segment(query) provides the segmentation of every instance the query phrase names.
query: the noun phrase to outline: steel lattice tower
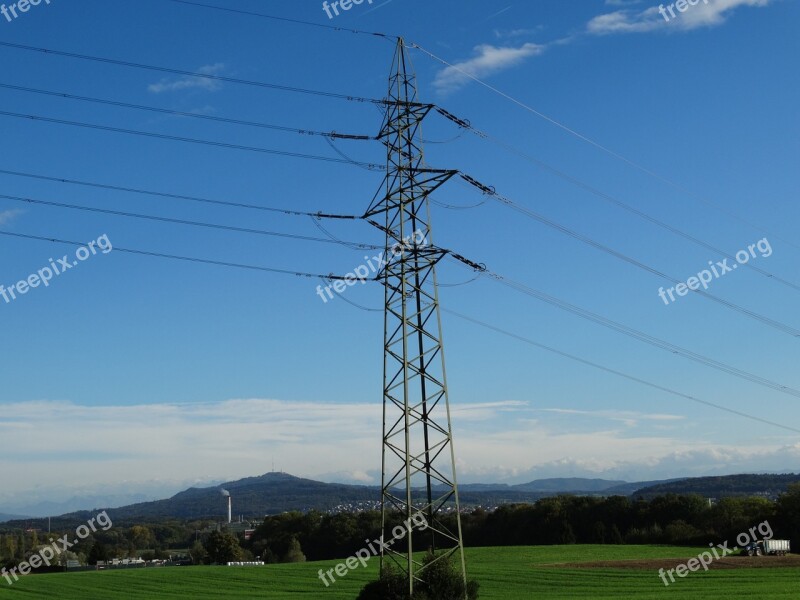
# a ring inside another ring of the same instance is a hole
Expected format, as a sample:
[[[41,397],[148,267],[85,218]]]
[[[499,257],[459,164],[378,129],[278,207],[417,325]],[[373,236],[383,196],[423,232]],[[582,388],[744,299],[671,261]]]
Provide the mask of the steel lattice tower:
[[[385,542],[394,538],[390,524],[392,515],[400,514],[407,520],[419,513],[423,514],[429,526],[424,532],[413,528],[396,546],[403,549],[381,549],[381,567],[391,562],[408,575],[410,595],[416,583],[425,580],[425,569],[417,553],[435,549],[438,558],[452,557],[467,583],[443,346],[438,289],[435,267],[447,253],[432,244],[429,195],[457,172],[425,168],[420,131],[421,122],[434,106],[417,102],[416,77],[411,71],[402,37],[398,42],[391,72],[385,119],[380,136],[388,151],[384,197],[380,191],[365,217],[386,233],[386,264],[378,275],[385,287],[382,489],[382,527]],[[452,531],[442,521],[445,510],[455,507],[456,530]]]

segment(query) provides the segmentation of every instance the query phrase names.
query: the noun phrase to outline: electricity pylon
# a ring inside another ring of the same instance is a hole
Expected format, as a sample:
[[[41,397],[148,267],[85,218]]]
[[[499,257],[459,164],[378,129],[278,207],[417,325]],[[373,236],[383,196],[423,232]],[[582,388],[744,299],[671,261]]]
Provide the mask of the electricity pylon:
[[[387,170],[384,196],[380,191],[364,217],[386,234],[385,265],[378,275],[385,288],[382,491],[382,523],[384,542],[398,538],[398,529],[390,526],[391,517],[399,513],[410,523],[422,513],[428,525],[427,529],[409,527],[395,546],[406,550],[381,547],[381,569],[390,561],[408,575],[410,595],[417,583],[425,581],[427,568],[415,553],[434,550],[438,561],[452,556],[467,583],[443,346],[436,265],[447,253],[432,244],[429,195],[457,172],[425,168],[420,131],[421,122],[434,106],[417,102],[416,77],[411,71],[402,37],[398,42],[391,72],[385,119],[380,138],[387,148]],[[452,510],[455,517],[455,531],[445,525],[441,517]],[[375,219],[384,216],[382,224]]]

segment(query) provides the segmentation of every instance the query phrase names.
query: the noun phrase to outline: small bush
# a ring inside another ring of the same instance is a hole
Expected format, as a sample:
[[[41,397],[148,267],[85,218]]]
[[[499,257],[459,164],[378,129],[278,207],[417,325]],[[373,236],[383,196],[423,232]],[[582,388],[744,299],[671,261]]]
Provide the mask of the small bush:
[[[479,585],[477,581],[468,581],[466,587],[462,578],[460,569],[454,566],[450,558],[439,556],[429,553],[423,561],[424,569],[423,578],[425,582],[418,582],[415,586],[413,597],[409,599],[408,590],[408,579],[406,575],[390,567],[385,567],[379,580],[365,585],[356,600],[465,600],[477,600]]]

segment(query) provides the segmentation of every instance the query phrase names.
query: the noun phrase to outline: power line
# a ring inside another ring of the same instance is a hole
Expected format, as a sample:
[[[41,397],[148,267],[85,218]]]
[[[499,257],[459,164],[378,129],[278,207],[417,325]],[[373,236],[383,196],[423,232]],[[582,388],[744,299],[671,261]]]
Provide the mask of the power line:
[[[355,245],[351,242],[347,242],[338,238],[330,232],[321,224],[320,219],[312,218],[312,222],[328,239],[328,241],[343,245],[355,249],[367,248],[364,244]],[[369,246],[369,249],[383,249],[383,247],[375,246]]]
[[[470,176],[460,173],[461,177],[468,183],[506,205],[544,224],[608,254],[678,285],[679,280],[641,262],[557,223],[497,193],[494,189],[479,182]],[[137,131],[48,118],[0,111],[0,115],[31,119],[123,133],[194,143],[303,158],[350,164],[349,160],[315,156],[260,148],[249,147],[210,141]],[[800,337],[800,331],[786,324],[759,314],[736,304],[717,297],[700,290],[692,290],[693,292],[771,327],[795,337]],[[376,170],[383,170],[382,166],[360,163]]]
[[[417,44],[409,42],[410,46],[419,50],[434,60],[439,62],[498,95],[588,144],[669,186],[692,198],[725,214],[733,219],[796,248],[800,248],[798,244],[769,232],[763,227],[753,223],[731,211],[695,193],[678,183],[655,172],[588,137],[521,101],[482,80],[471,73],[445,60]]]
[[[450,309],[442,308],[443,311],[468,322],[523,342],[538,348],[577,362],[655,389],[673,395],[728,413],[751,420],[800,434],[800,429],[794,428],[765,419],[689,395],[675,390],[602,365],[563,351],[553,347],[542,344],[531,339],[503,329],[485,322]],[[341,296],[339,297],[355,307],[366,312],[379,312],[383,310],[363,306]]]
[[[166,217],[161,216],[123,211],[30,198],[4,194],[0,194],[0,198],[23,203],[112,215],[127,218],[132,218],[188,226],[259,235],[285,238],[294,240],[336,244],[357,250],[383,250],[383,246],[342,240],[332,234],[319,223],[319,214],[306,212],[305,216],[311,216],[315,225],[328,237],[326,238],[234,226]],[[451,250],[441,249],[442,253],[450,255],[461,263],[471,267],[477,266]],[[468,284],[476,280],[480,275],[468,281],[452,285],[452,287]],[[367,278],[362,281],[377,281],[377,278],[371,279]]]
[[[383,100],[310,89],[235,78],[217,75],[170,68],[81,54],[0,41],[0,46],[83,60],[147,70],[237,84],[278,90],[283,91],[313,95],[363,103],[382,104]]]
[[[260,266],[183,256],[120,247],[114,246],[113,251],[138,255],[197,263],[241,269],[252,270],[308,278],[325,278],[335,280],[346,280],[344,276],[325,275]],[[41,241],[76,246],[85,246],[85,243],[68,240],[4,231],[0,231],[0,235],[23,239]]]
[[[443,311],[464,320],[566,358],[673,395],[719,410],[745,418],[798,433],[800,430],[701,399],[605,366],[540,343],[520,335],[450,309],[442,309]],[[761,385],[800,397],[800,391],[781,385],[751,374],[665,342],[657,340],[661,343],[657,346],[705,365]],[[354,307],[367,312],[378,312],[382,310],[363,306],[339,296]],[[640,332],[635,332],[644,337],[634,336],[638,339],[648,338],[658,340]],[[636,331],[616,323],[621,329],[613,328],[618,331],[625,329],[632,332]],[[598,322],[603,321],[614,323],[597,315]],[[492,277],[499,281],[498,276],[490,273]],[[561,308],[561,304],[553,304]]]
[[[1,174],[59,183],[89,187],[123,192],[144,195],[216,205],[278,213],[293,216],[308,216],[317,219],[323,218],[328,219],[355,220],[361,218],[351,215],[338,215],[319,212],[307,212],[281,208],[277,208],[238,202],[218,200],[186,195],[173,194],[149,190],[111,185],[92,182],[54,177],[10,170],[0,169]]]
[[[371,170],[384,170],[382,166],[375,164],[351,161],[339,158],[305,154],[285,151],[220,142],[149,132],[140,131],[66,120],[58,119],[36,115],[23,114],[5,111],[0,111],[0,115],[30,120],[78,127],[145,137],[190,143],[274,155],[343,164],[353,164]]]
[[[450,288],[460,287],[468,285],[475,282],[482,277],[483,273],[481,270],[477,274],[468,280],[456,283],[443,283],[440,281],[436,282],[439,287]]]
[[[333,132],[325,132],[280,126],[251,121],[200,114],[122,102],[75,95],[61,92],[57,92],[0,83],[0,88],[11,89],[13,90],[74,100],[120,107],[197,119],[262,128],[311,136],[318,136],[335,139],[360,140],[377,140],[375,136],[345,134]]]
[[[459,206],[446,203],[437,200],[431,199],[431,203],[446,209],[451,210],[468,210],[478,208],[484,205],[487,202],[483,201],[471,205]]]
[[[661,228],[704,248],[717,253],[730,260],[735,260],[734,256],[702,240],[664,222],[576,178],[487,133],[476,128],[468,121],[460,119],[440,107],[435,108],[441,115],[457,124],[460,128],[469,130],[478,137],[487,140],[556,176],[572,184]],[[745,263],[744,266],[787,287],[800,291],[800,286],[750,263]]]
[[[351,300],[347,298],[344,295],[340,294],[336,296],[336,297],[355,307],[363,311],[368,312],[383,312],[384,308],[374,308],[366,307]],[[324,283],[331,281],[327,278],[321,278]]]
[[[186,0],[169,0],[176,3],[217,10],[232,13],[258,17],[282,22],[286,22],[337,31],[348,32],[356,34],[361,34],[396,40],[398,36],[391,36],[387,34],[377,32],[373,32],[311,22],[292,18],[280,17],[267,14],[250,11],[229,8]]]
[[[660,179],[660,176],[604,146],[585,136],[543,113],[533,108],[521,101],[498,89],[477,77],[471,73],[443,59],[417,44],[410,42],[410,46],[419,50],[433,59],[452,69],[467,78],[483,86],[493,92],[576,137],[617,158],[627,163],[632,166]]]
[[[800,390],[781,384],[676,345],[577,306],[524,284],[514,281],[496,273],[486,270],[486,275],[501,284],[540,301],[599,325],[673,354],[676,354],[703,365],[795,397],[800,397]]]
[[[374,245],[330,239],[249,228],[171,218],[159,216],[128,212],[35,199],[31,198],[0,194],[0,198],[32,204],[112,215],[116,216],[198,227],[222,230],[234,232],[276,237],[305,241],[340,244],[354,249],[367,250],[381,249],[381,247]]]
[[[800,390],[773,381],[721,362],[668,342],[601,316],[518,282],[509,279],[489,270],[483,265],[470,260],[450,250],[442,250],[458,263],[480,273],[479,276],[485,274],[499,283],[517,291],[605,327],[671,353],[676,354],[703,365],[792,396],[800,397]]]
[[[333,139],[326,137],[325,142],[330,146],[332,150],[342,158],[346,162],[364,169],[367,170],[371,170],[366,167],[362,167],[359,163],[346,154],[337,147]]]
[[[618,259],[647,272],[656,275],[677,285],[683,282],[678,279],[607,246],[585,235],[579,233],[511,200],[503,195],[498,194],[494,188],[483,184],[466,174],[458,173],[462,178],[485,194],[491,196],[499,202],[516,211],[551,228]],[[692,292],[770,327],[794,337],[800,337],[800,330],[782,322],[767,317],[729,301],[710,294],[702,290],[688,288]]]
[[[519,291],[527,289],[525,293],[558,307],[630,336],[711,367],[758,384],[795,396],[800,395],[800,390],[778,384],[673,345],[594,314],[501,277],[492,273],[488,273],[492,278]],[[325,275],[260,266],[169,254],[114,246],[114,251],[136,255],[233,268],[259,271],[300,277],[348,281],[346,276]],[[453,311],[447,310],[451,314],[488,328],[590,365],[664,391],[737,415],[795,431],[790,428],[689,396],[601,366],[548,347]],[[4,231],[0,231],[0,235],[23,239],[78,246],[85,246],[82,242]],[[363,307],[351,302],[352,305],[363,310],[374,310]],[[377,281],[375,278],[364,281]]]
[[[449,309],[443,309],[443,311],[466,321],[520,341],[535,347],[600,370],[647,386],[703,405],[748,419],[800,434],[800,429],[793,428],[782,424],[745,413],[668,388],[602,365],[537,342],[531,339],[500,328],[479,320]]]

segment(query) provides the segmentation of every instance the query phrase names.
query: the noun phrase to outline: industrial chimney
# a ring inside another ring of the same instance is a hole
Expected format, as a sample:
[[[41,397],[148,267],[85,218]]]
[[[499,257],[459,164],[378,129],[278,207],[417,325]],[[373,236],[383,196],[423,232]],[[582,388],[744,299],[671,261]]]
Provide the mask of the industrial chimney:
[[[227,497],[228,501],[228,505],[227,510],[228,510],[227,519],[227,523],[231,525],[232,519],[232,498],[230,492],[222,488],[221,492],[223,496]]]

